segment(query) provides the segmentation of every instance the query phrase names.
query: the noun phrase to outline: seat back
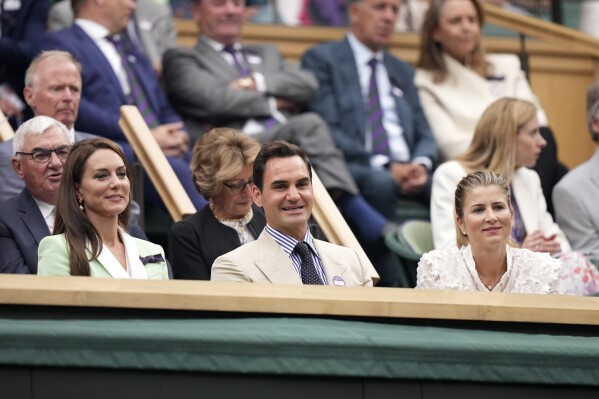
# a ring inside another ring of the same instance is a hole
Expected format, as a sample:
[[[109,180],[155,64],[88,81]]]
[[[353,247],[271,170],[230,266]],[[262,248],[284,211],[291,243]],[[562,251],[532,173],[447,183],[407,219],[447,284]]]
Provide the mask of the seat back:
[[[420,258],[424,253],[434,249],[431,224],[429,221],[413,219],[403,222],[398,229],[387,234],[385,238],[385,244],[395,253],[400,264],[400,282],[403,287],[416,287],[417,268]]]

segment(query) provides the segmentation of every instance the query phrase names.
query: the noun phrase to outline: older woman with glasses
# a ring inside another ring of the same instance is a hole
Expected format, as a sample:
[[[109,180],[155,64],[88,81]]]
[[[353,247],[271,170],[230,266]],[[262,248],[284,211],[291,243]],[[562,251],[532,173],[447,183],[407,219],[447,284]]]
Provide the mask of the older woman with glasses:
[[[194,148],[191,164],[194,182],[198,190],[209,202],[209,206],[205,207],[193,215],[174,225],[169,232],[169,250],[174,279],[190,279],[209,280],[212,264],[216,258],[248,242],[255,240],[265,226],[265,218],[260,208],[253,206],[253,188],[252,171],[254,160],[260,149],[260,144],[251,137],[234,129],[226,128],[215,128],[203,135],[197,142]]]

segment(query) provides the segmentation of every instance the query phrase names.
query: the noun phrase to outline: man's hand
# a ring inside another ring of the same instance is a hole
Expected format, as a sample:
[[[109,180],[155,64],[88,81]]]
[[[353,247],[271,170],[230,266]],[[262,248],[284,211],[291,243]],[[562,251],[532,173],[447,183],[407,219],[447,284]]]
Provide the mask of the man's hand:
[[[409,196],[414,195],[422,191],[426,184],[428,177],[427,169],[424,165],[416,163],[393,163],[390,168],[391,174],[395,182],[399,187],[402,194]]]
[[[257,89],[256,82],[254,78],[250,76],[245,76],[247,77],[242,77],[235,80],[229,83],[228,87],[232,89],[256,91]]]
[[[160,147],[167,156],[172,156],[183,157],[189,150],[188,144],[189,140],[188,134],[183,129],[184,126],[182,122],[174,122],[176,123],[163,124],[151,130],[153,135]]]

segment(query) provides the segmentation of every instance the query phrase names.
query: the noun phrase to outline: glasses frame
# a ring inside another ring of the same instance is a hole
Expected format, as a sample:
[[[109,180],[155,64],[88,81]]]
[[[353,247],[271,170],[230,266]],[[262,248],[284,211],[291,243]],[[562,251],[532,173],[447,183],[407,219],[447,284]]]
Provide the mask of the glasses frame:
[[[223,182],[223,185],[227,187],[229,189],[234,193],[239,194],[243,192],[247,186],[253,187],[254,185],[253,179],[248,180],[242,183],[233,183],[235,184],[227,183]],[[240,188],[239,187],[238,189],[239,185],[241,185]]]
[[[26,155],[30,157],[34,163],[40,164],[44,164],[50,161],[51,157],[52,157],[52,153],[55,153],[57,157],[61,160],[66,160],[70,152],[70,148],[73,146],[67,145],[63,145],[65,146],[60,146],[56,148],[48,149],[42,149],[31,152],[16,152],[15,155]],[[41,153],[45,153],[49,154],[49,158],[45,161],[36,161],[35,155]],[[56,152],[65,149],[69,150],[65,156],[63,157]]]

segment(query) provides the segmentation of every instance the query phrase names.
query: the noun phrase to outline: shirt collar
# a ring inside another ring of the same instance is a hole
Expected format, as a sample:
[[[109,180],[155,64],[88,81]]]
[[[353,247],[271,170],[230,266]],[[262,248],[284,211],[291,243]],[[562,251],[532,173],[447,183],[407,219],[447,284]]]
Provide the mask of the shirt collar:
[[[383,62],[383,50],[380,50],[376,53],[371,50],[356,38],[354,34],[350,32],[347,36],[349,43],[355,58],[358,65],[366,65],[372,58],[376,58],[379,62]]]
[[[34,200],[38,206],[43,217],[46,219],[54,209],[55,206],[51,204],[42,201],[34,197],[33,198]]]
[[[288,256],[291,256],[292,252],[294,251],[295,247],[299,241],[292,237],[278,230],[273,228],[267,224],[265,229],[271,236],[279,245]],[[306,242],[313,252],[315,254],[318,256],[318,253],[314,244],[314,240],[312,236],[309,227],[302,241]]]
[[[103,39],[110,35],[110,31],[104,26],[93,21],[85,19],[77,18],[75,22],[89,37],[96,41]]]
[[[225,46],[225,45],[219,42],[212,39],[205,35],[201,35],[200,38],[208,45],[216,51],[220,53],[224,50]],[[241,49],[241,45],[240,43],[236,43],[232,45],[235,50],[240,51]]]

